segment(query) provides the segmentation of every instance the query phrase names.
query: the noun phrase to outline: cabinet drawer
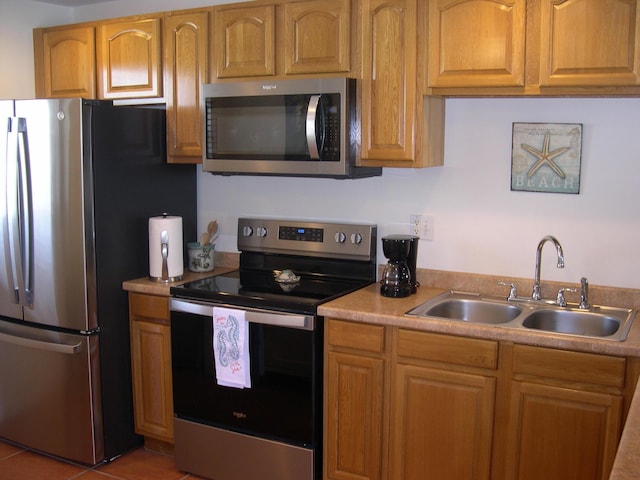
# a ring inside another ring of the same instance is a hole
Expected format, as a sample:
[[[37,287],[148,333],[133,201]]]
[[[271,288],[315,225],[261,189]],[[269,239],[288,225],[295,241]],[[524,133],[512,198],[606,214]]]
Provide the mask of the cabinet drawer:
[[[596,354],[559,350],[523,345],[514,345],[513,370],[514,374],[534,375],[544,377],[612,387],[622,388],[624,384],[626,360],[623,358]]]
[[[398,355],[414,358],[482,368],[496,369],[498,364],[498,343],[494,341],[459,337],[409,330],[399,329],[397,338],[398,346]]]
[[[169,314],[168,297],[150,295],[135,293],[129,293],[129,309],[130,315],[164,320],[169,321]]]
[[[385,332],[385,327],[376,325],[368,325],[336,320],[328,320],[327,333],[328,343],[333,346],[343,347],[377,353],[383,353],[385,348],[384,340]]]

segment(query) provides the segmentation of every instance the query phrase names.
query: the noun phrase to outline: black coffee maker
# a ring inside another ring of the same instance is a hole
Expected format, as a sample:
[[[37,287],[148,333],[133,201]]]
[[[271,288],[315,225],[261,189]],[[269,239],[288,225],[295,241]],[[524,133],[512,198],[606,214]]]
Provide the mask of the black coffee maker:
[[[395,234],[386,236],[382,238],[383,254],[387,257],[389,261],[384,270],[382,275],[380,291],[383,296],[392,297],[406,297],[416,292],[419,285],[416,278],[416,274],[417,252],[419,237],[408,235]]]

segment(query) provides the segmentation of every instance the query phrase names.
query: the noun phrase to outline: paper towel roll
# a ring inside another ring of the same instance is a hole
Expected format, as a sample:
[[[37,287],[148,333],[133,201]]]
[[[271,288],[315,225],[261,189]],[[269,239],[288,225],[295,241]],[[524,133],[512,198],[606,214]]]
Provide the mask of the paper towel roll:
[[[151,279],[160,282],[170,282],[183,279],[184,270],[182,217],[165,215],[149,218],[149,270]],[[166,256],[166,269],[164,266],[163,249]]]

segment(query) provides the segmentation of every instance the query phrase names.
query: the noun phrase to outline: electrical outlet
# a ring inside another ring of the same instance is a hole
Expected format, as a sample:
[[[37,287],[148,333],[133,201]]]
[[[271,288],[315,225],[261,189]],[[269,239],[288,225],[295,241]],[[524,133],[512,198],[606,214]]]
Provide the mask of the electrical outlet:
[[[434,217],[429,215],[419,215],[415,214],[410,216],[410,220],[409,231],[410,235],[418,236],[422,240],[433,241],[434,237]]]
[[[421,215],[417,215],[413,214],[415,215],[410,215],[409,232],[410,235],[416,236],[420,236],[421,227],[420,225],[420,221]]]

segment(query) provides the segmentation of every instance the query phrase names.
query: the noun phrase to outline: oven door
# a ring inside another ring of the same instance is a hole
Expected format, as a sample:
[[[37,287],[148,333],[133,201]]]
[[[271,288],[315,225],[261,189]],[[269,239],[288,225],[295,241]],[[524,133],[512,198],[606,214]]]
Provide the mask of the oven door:
[[[171,337],[174,407],[176,418],[309,448],[319,448],[321,440],[322,404],[322,322],[311,316],[244,309],[249,331],[251,387],[243,389],[217,385],[213,349],[213,303],[171,298]],[[232,305],[214,305],[236,308]]]

